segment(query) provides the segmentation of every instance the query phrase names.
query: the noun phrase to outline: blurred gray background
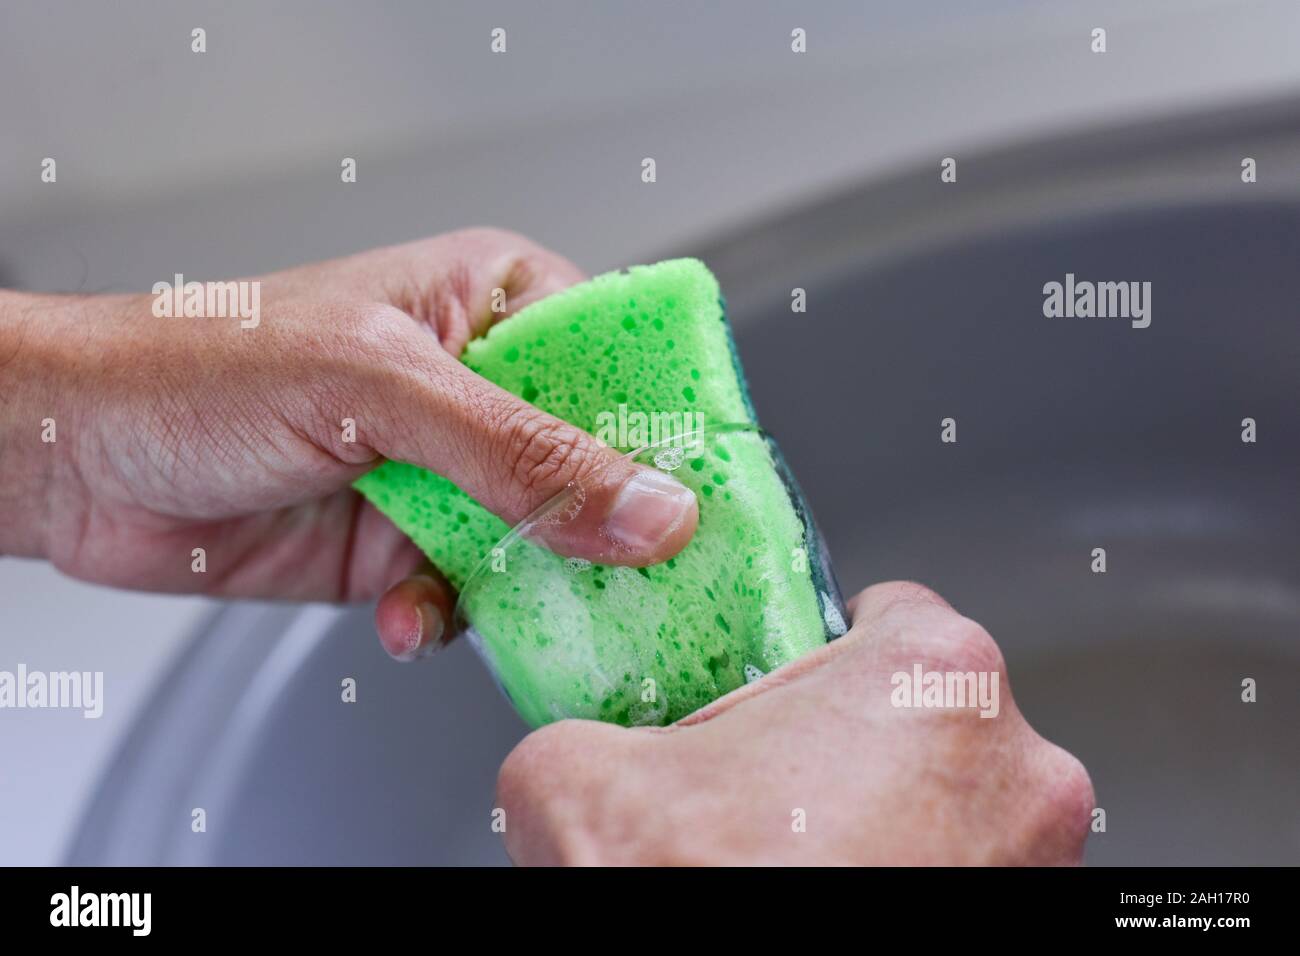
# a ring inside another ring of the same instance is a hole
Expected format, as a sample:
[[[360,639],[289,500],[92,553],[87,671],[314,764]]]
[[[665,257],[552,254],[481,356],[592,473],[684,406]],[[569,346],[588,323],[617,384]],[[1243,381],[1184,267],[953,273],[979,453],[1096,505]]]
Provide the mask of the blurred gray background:
[[[986,308],[990,323],[1038,308],[1037,287],[1078,260],[1121,271],[1159,238],[1171,260],[1140,274],[1215,262],[1214,250],[1179,248],[1182,237],[1229,232],[1261,268],[1255,284],[1220,288],[1222,316],[1262,283],[1284,299],[1297,229],[1280,204],[1296,198],[1294,179],[1268,178],[1296,157],[1285,137],[1300,86],[1300,6],[1289,0],[1157,0],[1118,2],[653,3],[7,3],[0,10],[0,281],[28,290],[143,291],[161,276],[242,276],[473,224],[520,229],[594,272],[666,255],[702,252],[723,278],[761,411],[771,426],[796,399],[779,390],[819,370],[807,360],[776,368],[777,293],[791,274],[819,292],[821,332],[871,348],[870,323],[909,307],[907,294],[956,274],[983,277],[987,303],[1013,274],[1032,295]],[[117,593],[68,581],[38,563],[0,558],[0,668],[104,670],[107,708],[98,722],[65,712],[0,711],[0,862],[43,864],[73,856],[90,862],[500,861],[495,845],[454,827],[375,823],[388,803],[400,814],[413,785],[446,789],[422,816],[486,820],[492,770],[521,730],[464,647],[423,671],[383,663],[362,612],[241,607],[214,625],[209,601]],[[1296,621],[1294,459],[1266,457],[1258,485],[1205,484],[1173,500],[1122,497],[1119,473],[1150,453],[1145,444],[1106,446],[1129,454],[1087,501],[1066,483],[1075,512],[1053,513],[1049,478],[1030,497],[966,500],[918,483],[934,464],[881,421],[862,425],[863,467],[907,461],[906,477],[860,530],[852,515],[873,508],[829,452],[776,429],[823,522],[847,592],[876,577],[919,576],[972,610],[1007,647],[1017,696],[1038,727],[1080,752],[1064,713],[1100,729],[1090,764],[1104,806],[1110,791],[1151,812],[1150,829],[1114,837],[1132,852],[1099,860],[1187,861],[1197,855],[1177,827],[1159,831],[1160,812],[1204,774],[1275,777],[1292,795],[1245,788],[1202,812],[1201,829],[1226,828],[1224,846],[1202,848],[1207,861],[1296,861],[1294,708],[1253,731],[1258,746],[1231,766],[1197,767],[1194,752],[1232,716],[1185,723],[1176,708],[1146,707],[1150,751],[1171,761],[1155,779],[1139,751],[1107,769],[1104,742],[1135,736],[1112,702],[1140,698],[1143,668],[1191,667],[1183,686],[1248,667],[1276,676],[1294,699]],[[1146,656],[1068,696],[1062,676],[1087,672],[1082,636],[1054,658],[1036,655],[1053,602],[1038,597],[1042,618],[1018,614],[1033,579],[1027,541],[1020,566],[992,565],[977,541],[1015,543],[1015,530],[1073,526],[1169,544],[1146,558],[1189,554],[1186,535],[1222,533],[1251,583],[1170,562],[1153,581],[1108,579],[1125,614],[1088,625]],[[1158,199],[1175,212],[1233,187],[1240,155],[1265,154],[1258,197],[1280,205],[1248,221],[1232,215],[1028,235],[978,263],[954,254],[953,271],[851,278],[945,236],[996,236],[1027,224]],[[290,688],[324,702],[340,673],[327,656],[399,688],[405,709],[334,729],[338,708],[293,709]],[[175,848],[163,832],[194,800],[157,782],[210,781],[203,799],[238,819],[201,850]],[[1255,397],[1256,407],[1276,407],[1274,440],[1298,437],[1277,418],[1294,417],[1294,363],[1239,373],[1281,390]],[[1254,646],[1249,663],[1228,659],[1213,613],[1240,622],[1239,603],[1263,610],[1228,646]],[[964,198],[925,192],[943,156],[959,157]],[[1098,379],[1106,381],[1114,348],[1131,354],[1133,332],[1103,341],[1091,330]],[[955,340],[1005,378],[988,327]],[[342,752],[380,754],[329,786],[314,785]],[[977,409],[956,368],[934,367],[958,408]],[[1203,651],[1162,651],[1143,636],[1174,633]],[[1294,324],[1294,313],[1271,315],[1261,297],[1259,335]],[[949,511],[921,535],[911,520],[941,498]],[[1211,356],[1225,353],[1209,323],[1195,326]],[[1201,367],[1191,359],[1162,366],[1173,382]],[[283,722],[277,706],[317,723],[320,734]],[[358,159],[358,183],[339,183],[341,157]],[[507,29],[509,53],[489,53],[489,30]],[[1224,815],[1267,821],[1261,831],[1235,831]],[[1106,27],[1110,52],[1091,54],[1089,32]],[[58,159],[58,184],[39,182],[43,157]],[[658,183],[639,182],[642,157],[656,157]],[[206,28],[208,53],[190,53],[190,29]],[[808,54],[789,52],[792,28],[807,30]],[[424,763],[419,780],[399,779],[401,763]],[[1003,475],[970,458],[965,477]],[[315,805],[294,827],[282,808]],[[410,720],[399,743],[384,719]],[[1150,371],[1132,354],[1126,382]],[[1154,159],[1144,165],[1137,148],[1150,135]],[[1173,296],[1155,321],[1173,328]],[[335,854],[309,851],[328,832]],[[1271,358],[1295,359],[1293,336]],[[942,401],[916,414],[938,422]],[[1195,133],[1168,133],[1189,116]],[[1218,410],[1228,432],[1237,406]]]

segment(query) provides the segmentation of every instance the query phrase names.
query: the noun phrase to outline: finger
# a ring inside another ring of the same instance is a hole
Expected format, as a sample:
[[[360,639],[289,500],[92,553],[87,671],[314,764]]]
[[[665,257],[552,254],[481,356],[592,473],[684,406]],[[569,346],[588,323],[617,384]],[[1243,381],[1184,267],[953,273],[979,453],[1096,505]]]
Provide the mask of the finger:
[[[385,457],[417,464],[445,476],[513,527],[567,488],[567,506],[536,526],[536,536],[556,551],[602,563],[637,566],[663,561],[679,552],[691,538],[699,518],[695,494],[667,473],[626,460],[585,432],[538,409],[480,377],[433,344],[407,343],[403,360],[369,365],[367,380],[354,382],[355,393],[367,397],[368,444]]]
[[[483,263],[482,273],[493,291],[499,287],[504,294],[503,311],[491,313],[489,317],[493,322],[514,314],[531,304],[588,278],[584,272],[568,259],[516,233],[500,230],[470,230],[464,241],[470,260]]]
[[[470,338],[481,335],[494,323],[539,300],[586,278],[585,274],[570,261],[519,234],[487,227],[461,230],[395,246],[373,249],[343,258],[301,266],[266,278],[279,294],[309,296],[313,298],[379,302],[394,307],[436,334],[446,350],[458,356]]]
[[[404,662],[427,658],[444,647],[454,635],[451,625],[454,606],[451,588],[436,570],[429,566],[419,573],[406,578],[389,589],[380,599],[376,607],[375,618],[381,644],[394,659]]]
[[[415,286],[406,303],[397,303],[433,329],[445,349],[458,357],[469,339],[482,335],[493,325],[531,304],[585,279],[585,274],[569,260],[519,234],[499,229],[480,228],[462,230],[402,248],[409,258],[408,271],[414,278]]]

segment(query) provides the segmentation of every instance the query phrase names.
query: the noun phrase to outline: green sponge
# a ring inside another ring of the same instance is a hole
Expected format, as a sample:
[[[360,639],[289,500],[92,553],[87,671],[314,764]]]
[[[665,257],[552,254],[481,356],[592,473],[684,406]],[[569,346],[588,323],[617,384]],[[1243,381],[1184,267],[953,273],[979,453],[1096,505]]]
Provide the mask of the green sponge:
[[[627,451],[672,436],[678,423],[707,429],[703,446],[674,461],[674,475],[697,494],[699,529],[685,549],[669,562],[643,569],[588,567],[524,544],[506,574],[479,573],[465,596],[484,656],[525,720],[535,726],[562,717],[585,717],[627,724],[670,723],[742,684],[823,643],[836,616],[832,587],[818,581],[817,541],[770,445],[756,430],[714,434],[717,425],[754,422],[715,278],[701,262],[684,258],[601,276],[529,306],[468,346],[462,358],[468,367],[527,401]],[[448,480],[408,464],[387,461],[355,483],[359,490],[414,540],[458,589],[510,529]]]

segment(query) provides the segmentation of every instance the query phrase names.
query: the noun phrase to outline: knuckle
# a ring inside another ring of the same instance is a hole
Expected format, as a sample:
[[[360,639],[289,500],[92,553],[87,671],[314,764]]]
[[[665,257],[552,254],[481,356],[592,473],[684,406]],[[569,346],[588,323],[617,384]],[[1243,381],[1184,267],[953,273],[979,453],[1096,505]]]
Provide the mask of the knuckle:
[[[323,332],[311,346],[317,357],[312,366],[313,389],[329,398],[329,408],[341,407],[353,416],[364,415],[375,431],[383,423],[385,432],[419,434],[420,415],[425,413],[431,395],[450,386],[439,364],[446,357],[402,312],[384,307],[356,309],[345,322],[336,323],[331,333]]]
[[[1041,748],[1036,772],[1032,774],[1030,786],[1033,797],[1029,811],[1021,815],[1023,855],[1033,862],[1049,864],[1076,863],[1080,861],[1096,804],[1094,790],[1087,770],[1076,757],[1054,744],[1039,738]]]
[[[934,592],[923,585],[910,581],[889,581],[875,584],[859,592],[846,603],[855,625],[894,634],[899,637],[905,636],[915,626],[914,613],[920,610],[937,607],[947,609],[948,605]]]
[[[366,360],[384,361],[400,350],[405,341],[404,330],[409,323],[409,318],[397,309],[386,306],[369,307],[344,309],[340,321],[325,324],[325,328],[333,329],[335,339],[350,355]]]
[[[1000,649],[987,630],[974,621],[954,613],[949,617],[910,622],[904,633],[895,643],[893,649],[897,654],[910,659],[918,659],[932,669],[940,671],[972,672],[1005,675],[1005,662]]]
[[[494,282],[513,292],[524,290],[537,283],[548,271],[548,264],[554,257],[544,247],[521,233],[494,227],[474,227],[455,234],[454,243],[463,253],[488,266]]]
[[[575,428],[528,406],[521,406],[504,413],[503,419],[494,430],[504,445],[503,453],[500,458],[515,486],[531,499],[547,492],[556,492],[581,472],[587,463],[583,443]]]
[[[498,797],[504,807],[516,806],[546,799],[547,783],[563,777],[565,756],[569,748],[570,722],[563,721],[543,726],[524,737],[508,755],[499,770],[497,781]]]
[[[534,247],[533,241],[515,231],[494,226],[472,226],[458,230],[450,236],[460,241],[494,247],[500,249],[526,249]]]
[[[958,619],[946,637],[951,662],[960,669],[987,672],[1005,673],[1005,663],[1001,650],[989,632],[975,621],[963,617]]]
[[[514,850],[519,849],[528,861],[564,865],[601,863],[607,854],[608,841],[599,837],[612,820],[622,819],[626,797],[617,786],[619,775],[610,771],[609,750],[617,744],[611,735],[622,729],[580,720],[565,720],[543,726],[525,737],[506,758],[497,776],[497,802],[507,815],[506,842],[513,858],[520,859]],[[593,802],[594,793],[602,796]]]
[[[1048,786],[1048,801],[1058,821],[1069,830],[1086,831],[1096,803],[1095,791],[1088,772],[1082,762],[1072,754],[1055,745],[1051,745],[1055,752],[1051,782]]]
[[[943,599],[923,585],[910,581],[889,581],[875,584],[854,595],[846,604],[853,624],[846,638],[849,642],[869,648],[872,654],[886,661],[899,661],[927,653],[928,632],[953,612]]]
[[[402,350],[400,333],[382,309],[322,304],[312,310],[320,319],[310,341],[304,342],[299,332],[292,343],[273,343],[270,351],[292,355],[295,361],[282,374],[287,377],[297,377],[299,390],[311,397],[313,406],[332,415],[337,408],[345,408],[355,412],[359,410],[359,397],[368,394],[385,383],[392,372],[395,358]]]
[[[442,249],[466,260],[482,262],[495,262],[502,261],[509,263],[517,259],[530,257],[541,253],[541,247],[522,234],[498,227],[478,226],[464,228],[435,237],[432,241]]]
[[[932,604],[946,608],[946,602],[933,591],[924,585],[913,581],[900,580],[877,583],[861,591],[848,601],[850,608],[871,605],[882,608],[882,614],[898,609],[904,609],[920,604]]]
[[[893,602],[907,602],[932,604],[947,608],[947,602],[929,587],[916,581],[906,580],[888,582],[885,586]]]

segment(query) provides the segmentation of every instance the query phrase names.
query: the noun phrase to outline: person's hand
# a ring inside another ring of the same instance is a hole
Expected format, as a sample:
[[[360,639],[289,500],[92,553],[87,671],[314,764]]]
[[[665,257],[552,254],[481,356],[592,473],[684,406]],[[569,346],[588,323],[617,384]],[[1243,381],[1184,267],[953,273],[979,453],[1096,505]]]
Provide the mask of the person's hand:
[[[0,293],[0,552],[44,557],[75,578],[125,587],[231,596],[337,600],[370,599],[409,574],[382,598],[376,615],[382,642],[397,657],[414,657],[441,643],[452,605],[450,591],[405,536],[348,486],[383,457],[415,463],[449,478],[510,524],[516,523],[575,478],[590,478],[588,515],[548,543],[572,555],[609,563],[646,564],[672,557],[690,539],[698,517],[693,493],[656,470],[626,463],[583,431],[545,414],[467,370],[457,359],[467,342],[500,319],[583,277],[571,263],[513,233],[479,228],[269,275],[260,280],[260,314],[255,324],[235,318],[156,317],[153,295],[59,296]],[[192,572],[192,548],[206,552],[206,573]],[[355,421],[355,442],[345,441],[344,418]],[[51,419],[55,442],[41,441]],[[492,308],[504,293],[504,313]]]
[[[847,864],[851,865],[1078,864],[1095,802],[1088,775],[1078,759],[1034,733],[1012,701],[1001,654],[989,634],[919,584],[893,583],[872,586],[851,602],[854,625],[844,637],[666,728],[630,729],[588,721],[562,720],[530,734],[510,755],[499,772],[498,804],[505,812],[505,845],[512,858],[520,864]],[[981,717],[979,708],[900,707],[901,674],[912,676],[918,663],[923,672],[998,674],[997,716]]]

